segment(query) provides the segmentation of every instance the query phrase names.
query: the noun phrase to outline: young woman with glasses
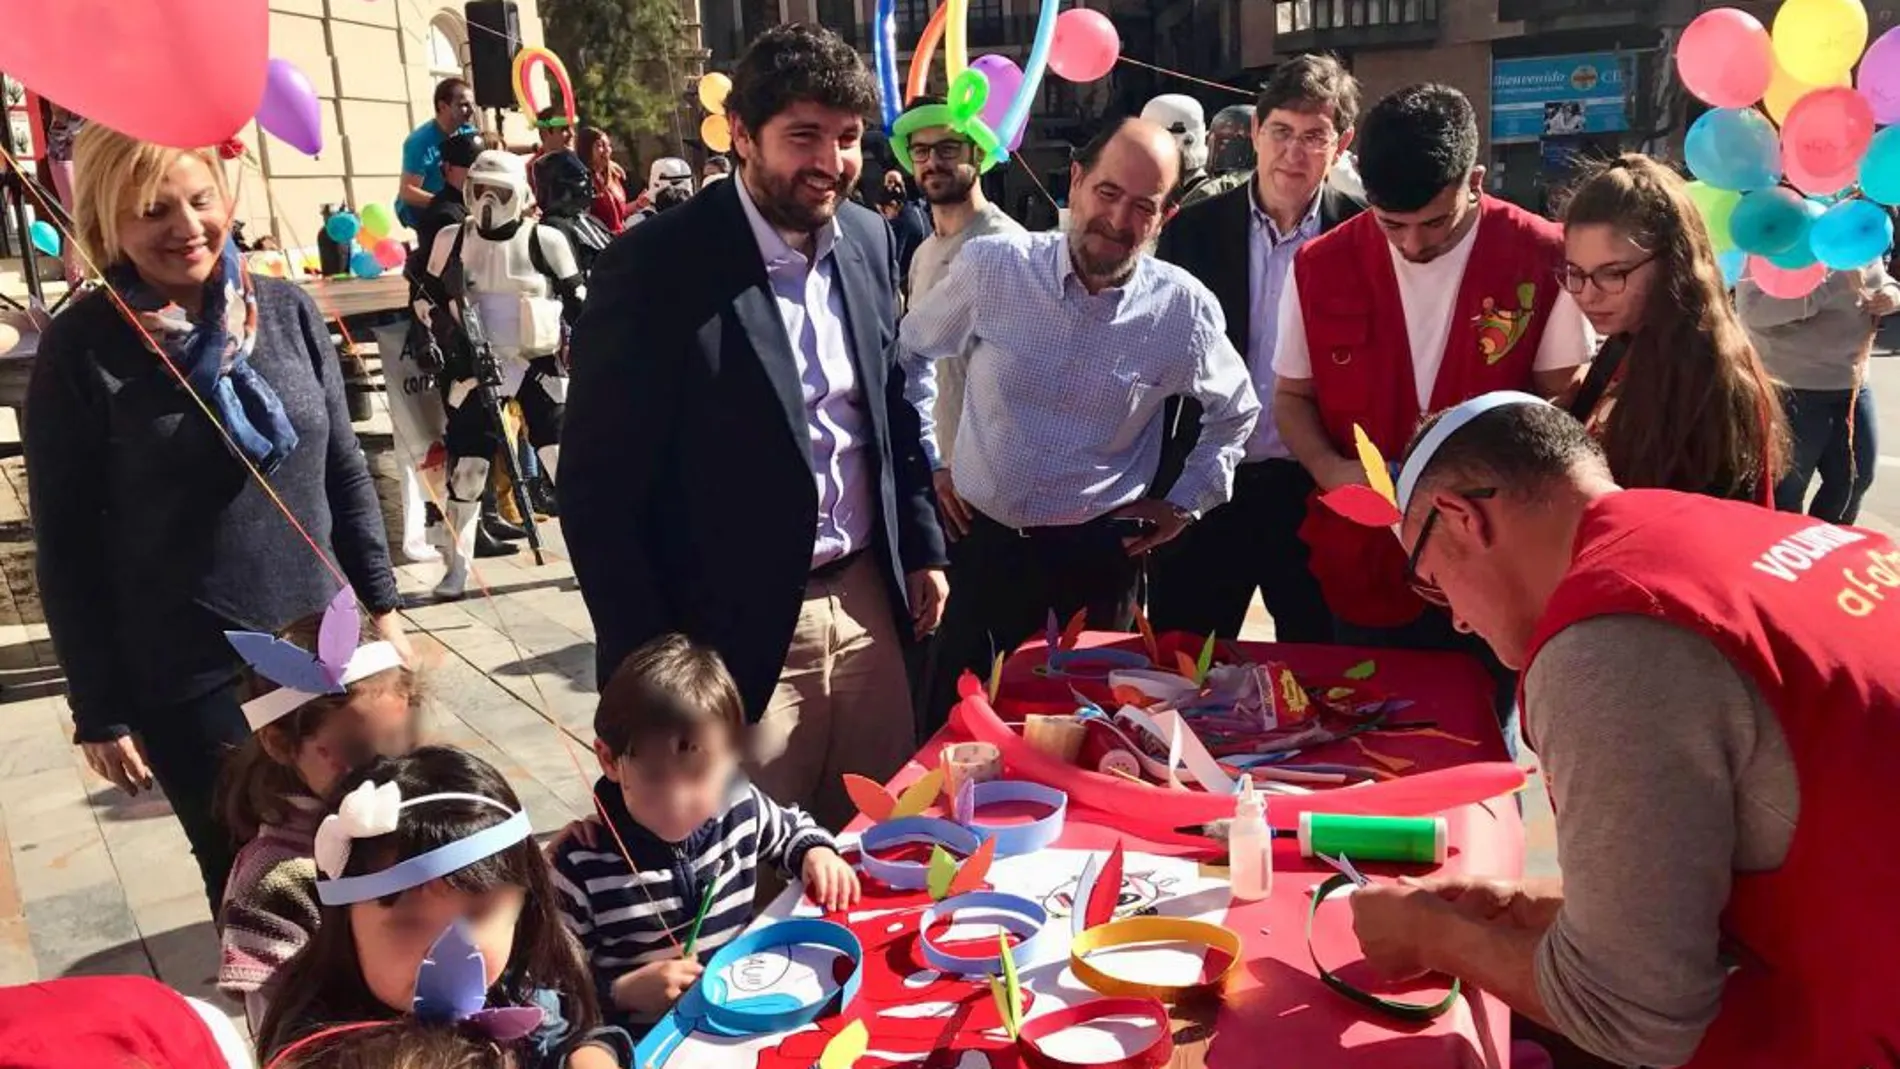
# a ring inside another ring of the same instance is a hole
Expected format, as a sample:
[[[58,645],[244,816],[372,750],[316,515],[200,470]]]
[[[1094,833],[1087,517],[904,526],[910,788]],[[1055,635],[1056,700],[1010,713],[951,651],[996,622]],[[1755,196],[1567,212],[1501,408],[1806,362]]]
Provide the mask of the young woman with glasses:
[[[1565,211],[1566,260],[1559,277],[1605,343],[1571,409],[1601,441],[1616,479],[1626,487],[1663,488],[1766,503],[1788,459],[1788,428],[1778,395],[1732,308],[1710,238],[1683,180],[1665,165],[1640,154],[1625,154],[1600,166],[1575,189]]]

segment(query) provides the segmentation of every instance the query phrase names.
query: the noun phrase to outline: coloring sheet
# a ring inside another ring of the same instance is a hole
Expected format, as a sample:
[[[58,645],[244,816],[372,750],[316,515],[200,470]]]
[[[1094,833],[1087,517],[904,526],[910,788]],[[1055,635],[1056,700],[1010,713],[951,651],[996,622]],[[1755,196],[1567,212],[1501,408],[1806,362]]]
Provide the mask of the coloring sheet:
[[[843,919],[866,946],[865,975],[854,1012],[870,1029],[869,1049],[857,1069],[930,1063],[943,1069],[989,1069],[989,1053],[1010,1047],[985,978],[947,976],[922,967],[916,944],[917,925],[930,899],[921,891],[867,899]],[[1066,948],[1075,885],[1090,852],[1058,848],[995,862],[988,877],[993,888],[1041,903],[1059,932],[1060,951],[1052,960],[1021,970],[1029,1018],[1099,996],[1076,980],[1068,970]],[[1222,922],[1229,905],[1229,888],[1224,878],[1203,876],[1195,861],[1131,852],[1127,856],[1116,916],[1156,914]],[[826,948],[801,946],[754,954],[721,971],[715,982],[727,986],[723,1001],[805,1005],[838,990],[838,954]],[[730,1066],[746,1069],[808,1069],[844,1022],[829,1016],[799,1032],[741,1039],[694,1034],[665,1061],[670,1069]],[[1083,1062],[1112,1059],[1152,1041],[1154,1025],[1136,1020],[1107,1019],[1051,1036],[1042,1045],[1054,1056]],[[1139,945],[1102,951],[1090,959],[1111,975],[1168,983],[1191,983],[1200,977],[1201,953],[1187,947]],[[993,939],[1000,928],[979,914],[959,914],[947,932],[932,932],[936,940]],[[759,920],[760,924],[790,916],[818,916],[820,911],[794,891],[785,892]]]

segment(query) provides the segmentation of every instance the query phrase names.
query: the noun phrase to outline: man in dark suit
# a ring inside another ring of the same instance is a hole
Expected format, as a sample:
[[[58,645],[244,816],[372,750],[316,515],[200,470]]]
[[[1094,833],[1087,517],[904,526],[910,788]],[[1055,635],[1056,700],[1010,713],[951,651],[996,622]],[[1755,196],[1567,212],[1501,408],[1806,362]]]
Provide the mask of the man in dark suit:
[[[914,408],[903,401],[903,377],[894,360],[895,250],[885,221],[848,199],[861,171],[864,116],[876,109],[876,87],[855,51],[823,27],[783,24],[759,36],[737,66],[726,105],[740,166],[735,178],[623,235],[596,261],[588,306],[572,341],[574,364],[559,491],[566,538],[597,635],[600,682],[639,644],[676,630],[716,649],[735,677],[751,720],[751,770],[762,788],[782,803],[807,805],[834,829],[851,815],[840,774],[891,775],[915,748],[903,646],[936,627],[946,595],[945,558]]]
[[[1273,350],[1281,295],[1296,251],[1302,244],[1357,214],[1364,206],[1327,183],[1328,172],[1351,143],[1360,94],[1354,78],[1330,56],[1304,55],[1278,66],[1256,101],[1254,135],[1259,165],[1250,182],[1182,209],[1161,234],[1156,255],[1186,268],[1210,288],[1223,307],[1230,341],[1243,353],[1263,406],[1274,391]],[[1232,498],[1158,553],[1151,574],[1151,616],[1156,627],[1236,637],[1257,588],[1274,620],[1278,641],[1323,643],[1331,641],[1331,614],[1308,567],[1308,550],[1298,535],[1313,481],[1280,439],[1269,408],[1255,426],[1236,476]],[[1199,413],[1188,401],[1176,417],[1162,468],[1173,471],[1199,438]]]

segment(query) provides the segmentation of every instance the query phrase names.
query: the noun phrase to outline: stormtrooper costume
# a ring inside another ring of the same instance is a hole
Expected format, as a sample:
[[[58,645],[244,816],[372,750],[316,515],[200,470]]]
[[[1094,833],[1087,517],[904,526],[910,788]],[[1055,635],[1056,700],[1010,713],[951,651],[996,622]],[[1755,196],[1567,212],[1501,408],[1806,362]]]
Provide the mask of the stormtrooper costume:
[[[674,157],[664,157],[654,161],[649,170],[649,181],[644,193],[647,204],[634,218],[633,222],[643,222],[659,213],[654,201],[660,191],[670,185],[685,189],[689,194],[693,192],[693,170],[685,160]]]
[[[595,192],[591,173],[576,154],[562,151],[542,158],[537,165],[538,186],[541,192],[542,223],[561,232],[575,256],[583,281],[590,272],[595,259],[614,238],[590,211]]]
[[[1173,134],[1182,153],[1182,178],[1175,195],[1176,203],[1207,179],[1207,126],[1204,108],[1196,98],[1182,94],[1163,94],[1151,99],[1142,109],[1141,118],[1159,125]]]
[[[562,322],[576,317],[586,294],[574,254],[562,232],[526,219],[532,200],[525,162],[511,152],[485,151],[470,166],[463,191],[471,217],[460,226],[438,232],[429,253],[415,310],[433,329],[446,357],[441,386],[448,412],[445,442],[449,468],[447,573],[435,591],[440,598],[460,597],[467,585],[482,494],[489,483],[491,464],[505,442],[476,394],[478,366],[463,326],[463,307],[473,305],[500,369],[499,398],[518,398],[530,440],[550,482],[557,479],[558,443],[568,381],[557,357],[562,343]]]

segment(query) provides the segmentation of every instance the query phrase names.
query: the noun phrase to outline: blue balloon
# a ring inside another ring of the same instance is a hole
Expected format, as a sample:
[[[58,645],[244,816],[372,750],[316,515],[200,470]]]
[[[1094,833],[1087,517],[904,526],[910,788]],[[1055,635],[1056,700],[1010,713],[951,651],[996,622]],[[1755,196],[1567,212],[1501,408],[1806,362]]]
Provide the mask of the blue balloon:
[[[333,240],[339,243],[347,243],[353,240],[361,230],[360,220],[355,214],[348,212],[341,212],[330,217],[325,224],[325,232]]]
[[[1842,202],[1829,209],[1814,223],[1809,241],[1817,259],[1831,269],[1842,270],[1859,268],[1881,257],[1891,248],[1894,235],[1892,220],[1882,207],[1869,201],[1857,199]]]
[[[1730,217],[1730,232],[1736,246],[1750,253],[1767,257],[1783,254],[1796,247],[1806,236],[1811,220],[1804,198],[1784,186],[1750,192],[1740,200]]]
[[[58,256],[61,248],[61,239],[57,230],[45,220],[34,220],[29,227],[29,234],[31,242],[38,251],[47,256]]]
[[[1741,280],[1747,264],[1748,254],[1740,248],[1732,248],[1718,254],[1717,260],[1726,284],[1732,288]]]
[[[350,267],[352,272],[357,278],[372,279],[380,276],[384,270],[382,266],[376,259],[373,253],[366,251],[359,251],[353,255],[350,261]]]
[[[1860,186],[1863,194],[1872,201],[1891,206],[1900,206],[1900,123],[1886,127],[1875,134],[1861,162]]]
[[[1685,139],[1685,157],[1691,170],[1697,178],[1714,187],[1738,191],[1762,190],[1772,187],[1781,179],[1779,138],[1774,125],[1758,110],[1722,108],[1709,111],[1695,121]]]

